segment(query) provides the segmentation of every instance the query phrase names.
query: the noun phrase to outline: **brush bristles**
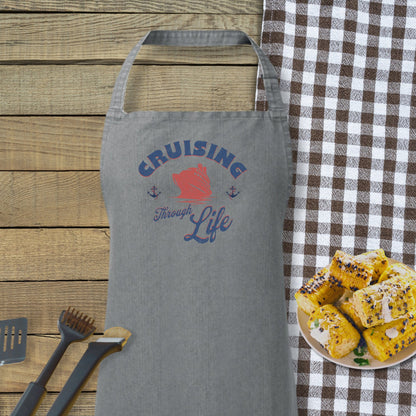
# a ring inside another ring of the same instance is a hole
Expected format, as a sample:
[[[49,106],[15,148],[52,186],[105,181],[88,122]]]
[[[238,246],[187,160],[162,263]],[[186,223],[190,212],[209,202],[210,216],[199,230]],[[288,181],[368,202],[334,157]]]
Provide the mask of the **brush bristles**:
[[[68,307],[61,319],[61,323],[82,334],[86,334],[95,331],[94,323],[94,319],[90,318],[85,314],[83,314],[74,308]]]

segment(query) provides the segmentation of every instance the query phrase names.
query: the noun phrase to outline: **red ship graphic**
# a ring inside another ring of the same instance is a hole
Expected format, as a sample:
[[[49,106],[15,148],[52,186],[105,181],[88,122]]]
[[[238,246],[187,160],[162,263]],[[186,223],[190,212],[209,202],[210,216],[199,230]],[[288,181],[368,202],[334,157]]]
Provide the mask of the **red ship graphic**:
[[[179,188],[181,192],[176,198],[180,199],[184,202],[201,204],[206,202],[212,198],[212,193],[209,178],[207,174],[207,168],[199,163],[197,168],[193,167],[185,170],[178,174],[172,174],[173,181]]]

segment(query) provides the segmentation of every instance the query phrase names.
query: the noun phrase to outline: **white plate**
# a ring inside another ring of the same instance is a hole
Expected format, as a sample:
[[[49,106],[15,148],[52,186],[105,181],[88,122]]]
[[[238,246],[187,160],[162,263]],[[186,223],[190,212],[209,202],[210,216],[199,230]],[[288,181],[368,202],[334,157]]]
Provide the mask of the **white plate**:
[[[356,356],[353,351],[343,358],[338,359],[331,357],[327,351],[310,335],[310,331],[307,324],[309,317],[307,314],[298,307],[297,310],[297,319],[302,335],[306,341],[316,353],[326,359],[342,366],[363,370],[371,370],[385,368],[393,366],[407,360],[411,357],[416,354],[416,342],[401,351],[392,357],[383,362],[376,359],[368,352],[361,357]],[[354,362],[354,358],[361,358],[368,359],[369,365],[360,366],[359,364]]]

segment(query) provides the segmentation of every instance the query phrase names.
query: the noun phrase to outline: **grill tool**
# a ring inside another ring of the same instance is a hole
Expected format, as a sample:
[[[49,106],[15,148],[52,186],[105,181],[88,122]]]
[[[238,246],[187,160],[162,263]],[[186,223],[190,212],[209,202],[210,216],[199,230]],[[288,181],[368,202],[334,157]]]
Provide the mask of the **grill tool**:
[[[30,416],[34,415],[41,401],[46,393],[46,385],[56,367],[69,345],[73,342],[80,341],[90,336],[95,331],[95,327],[93,326],[94,320],[70,307],[66,311],[62,311],[57,325],[61,335],[61,340],[58,346],[39,376],[36,382],[31,382],[24,393],[11,415],[12,416]]]
[[[19,318],[0,321],[0,366],[8,364],[21,362],[25,359],[26,355],[27,329],[27,318]]]
[[[114,327],[105,331],[103,337],[94,342],[90,342],[86,351],[53,404],[47,415],[48,416],[62,416],[67,415],[75,402],[82,389],[95,369],[104,358],[111,354],[122,350],[131,334],[131,332],[121,327]]]

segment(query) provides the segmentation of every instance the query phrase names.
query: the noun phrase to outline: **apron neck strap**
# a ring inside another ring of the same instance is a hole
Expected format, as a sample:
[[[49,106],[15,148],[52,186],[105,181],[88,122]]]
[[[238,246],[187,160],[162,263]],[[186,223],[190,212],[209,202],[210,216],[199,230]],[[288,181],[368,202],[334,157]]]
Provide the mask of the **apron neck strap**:
[[[142,45],[147,44],[173,46],[232,46],[244,44],[251,44],[258,57],[263,73],[263,80],[270,111],[286,112],[286,108],[281,99],[277,76],[277,74],[272,64],[261,48],[243,31],[235,30],[152,30],[147,33],[136,45],[131,51],[125,60],[115,83],[111,101],[110,109],[118,113],[124,113],[124,99],[128,77],[130,71],[134,61]]]

